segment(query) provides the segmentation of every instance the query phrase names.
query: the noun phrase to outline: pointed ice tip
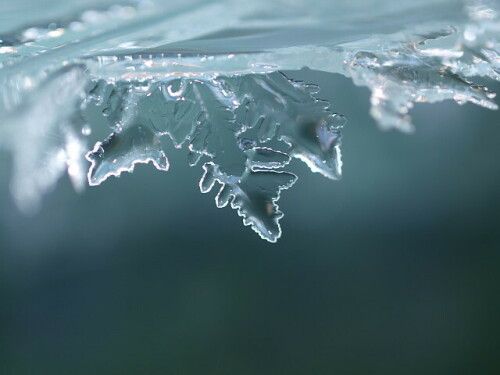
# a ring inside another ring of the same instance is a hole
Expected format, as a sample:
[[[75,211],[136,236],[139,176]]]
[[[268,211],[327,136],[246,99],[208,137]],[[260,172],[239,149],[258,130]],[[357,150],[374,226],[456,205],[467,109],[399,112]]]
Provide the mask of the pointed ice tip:
[[[121,132],[113,133],[103,142],[97,142],[93,150],[86,154],[86,159],[92,163],[88,172],[88,181],[90,186],[95,186],[99,185],[111,176],[118,177],[125,172],[132,173],[136,164],[147,164],[151,162],[158,170],[168,171],[169,167],[169,162],[165,154],[161,148],[161,144],[154,133],[149,129],[137,124],[131,124]]]

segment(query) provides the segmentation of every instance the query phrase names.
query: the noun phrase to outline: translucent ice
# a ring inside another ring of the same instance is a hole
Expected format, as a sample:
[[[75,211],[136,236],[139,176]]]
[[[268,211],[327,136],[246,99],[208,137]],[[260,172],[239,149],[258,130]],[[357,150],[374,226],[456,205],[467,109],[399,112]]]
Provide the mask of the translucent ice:
[[[218,182],[217,207],[229,205],[263,238],[274,243],[281,234],[279,222],[283,215],[277,205],[281,191],[292,186],[297,177],[285,170],[293,157],[303,161],[313,170],[332,180],[341,176],[340,133],[346,118],[330,111],[329,104],[315,98],[319,88],[287,79],[280,71],[299,69],[303,67],[342,74],[371,90],[371,114],[382,129],[414,130],[409,113],[414,103],[453,99],[459,104],[469,102],[495,110],[494,93],[471,81],[477,76],[500,80],[500,4],[493,0],[424,0],[417,2],[361,0],[317,1],[295,0],[263,1],[187,0],[180,2],[161,0],[97,1],[23,0],[0,3],[0,148],[11,152],[14,165],[11,184],[13,197],[23,211],[35,211],[43,196],[66,170],[76,189],[100,184],[110,177],[133,171],[137,163],[150,163],[162,172],[169,169],[167,143],[186,150],[189,165],[201,165],[201,190],[208,193]]]
[[[135,164],[152,162],[157,169],[167,171],[169,163],[162,147],[162,139],[168,137],[177,148],[185,147],[189,150],[188,161],[194,167],[204,157],[204,172],[199,188],[205,193],[210,191],[216,182],[222,185],[216,197],[217,208],[230,204],[243,217],[244,225],[250,225],[263,238],[274,243],[282,233],[278,222],[283,216],[276,203],[282,190],[289,188],[296,181],[296,175],[283,171],[292,156],[302,160],[313,170],[333,179],[338,178],[341,172],[340,151],[340,129],[345,121],[343,117],[329,111],[327,103],[315,99],[311,94],[311,87],[299,82],[289,81],[281,72],[227,77],[215,75],[208,79],[168,78],[145,84],[140,82],[95,82],[84,105],[83,116],[88,108],[97,108],[108,121],[113,131],[105,141],[97,143],[86,157],[92,164],[88,173],[89,185],[98,185],[111,176],[118,176],[125,171],[131,172]]]

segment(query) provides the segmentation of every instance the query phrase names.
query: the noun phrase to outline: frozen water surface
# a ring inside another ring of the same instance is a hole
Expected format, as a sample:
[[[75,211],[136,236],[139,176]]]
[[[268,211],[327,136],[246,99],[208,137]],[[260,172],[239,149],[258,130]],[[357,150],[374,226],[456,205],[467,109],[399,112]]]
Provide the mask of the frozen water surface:
[[[414,130],[409,113],[414,103],[453,99],[459,104],[470,102],[495,111],[494,92],[472,82],[476,76],[500,81],[500,5],[498,1],[433,1],[407,2],[391,0],[331,1],[282,0],[278,1],[223,1],[187,0],[180,2],[161,0],[139,1],[106,1],[21,0],[0,3],[0,148],[11,153],[14,166],[10,189],[21,210],[35,212],[44,193],[48,192],[64,173],[68,174],[77,190],[101,184],[111,177],[133,171],[137,163],[148,163],[161,171],[169,171],[167,144],[186,150],[188,165],[200,167],[200,188],[203,193],[215,190],[217,207],[231,206],[263,239],[274,242],[282,235],[279,222],[283,215],[277,203],[283,190],[290,188],[298,178],[287,169],[292,158],[303,161],[311,170],[333,180],[341,178],[341,130],[347,120],[318,97],[318,87],[288,79],[281,71],[308,68],[349,76],[355,84],[371,89],[371,114],[382,129]]]

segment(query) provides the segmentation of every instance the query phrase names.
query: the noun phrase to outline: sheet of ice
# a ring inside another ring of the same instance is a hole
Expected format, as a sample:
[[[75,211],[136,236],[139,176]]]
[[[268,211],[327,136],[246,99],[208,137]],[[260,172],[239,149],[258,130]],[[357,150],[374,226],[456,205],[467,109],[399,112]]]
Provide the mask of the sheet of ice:
[[[361,0],[317,1],[295,0],[263,1],[185,0],[179,3],[165,0],[96,1],[24,0],[0,3],[0,148],[11,152],[14,165],[11,189],[18,206],[26,212],[36,211],[42,197],[66,170],[76,188],[99,185],[111,176],[133,171],[136,163],[150,163],[163,172],[170,168],[164,142],[186,149],[190,166],[201,165],[200,191],[209,192],[218,182],[217,207],[229,205],[263,238],[274,243],[281,234],[279,222],[283,215],[276,204],[282,190],[292,187],[297,177],[286,170],[291,157],[304,161],[313,171],[335,180],[341,176],[340,131],[346,119],[330,110],[329,104],[316,99],[318,88],[289,80],[280,71],[306,67],[344,75],[371,90],[371,113],[382,129],[414,130],[409,113],[414,103],[453,99],[459,104],[469,102],[495,110],[494,93],[470,81],[476,76],[500,80],[500,3],[493,0],[425,0],[417,2]],[[108,123],[108,135],[91,143],[93,136],[106,131],[101,124]]]

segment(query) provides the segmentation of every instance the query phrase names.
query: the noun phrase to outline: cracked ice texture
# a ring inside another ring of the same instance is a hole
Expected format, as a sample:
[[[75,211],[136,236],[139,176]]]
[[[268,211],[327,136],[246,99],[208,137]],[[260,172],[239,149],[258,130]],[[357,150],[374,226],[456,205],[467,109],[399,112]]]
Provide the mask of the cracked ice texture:
[[[277,204],[282,191],[291,187],[297,176],[286,170],[292,157],[303,161],[313,170],[332,180],[341,177],[340,131],[346,120],[329,109],[329,104],[316,99],[318,88],[289,80],[277,71],[299,69],[303,67],[342,74],[371,90],[371,114],[382,129],[414,130],[409,113],[414,103],[453,99],[459,104],[469,102],[491,109],[497,109],[492,91],[471,81],[477,76],[500,80],[500,6],[498,1],[472,0],[406,2],[391,0],[329,1],[284,0],[276,1],[223,1],[187,0],[180,2],[161,0],[99,1],[21,0],[0,3],[0,148],[11,152],[14,165],[11,185],[13,195],[20,208],[31,213],[66,170],[78,191],[86,184],[92,187],[124,172],[132,172],[137,163],[150,163],[160,171],[169,170],[166,142],[187,150],[189,166],[201,165],[200,191],[209,192],[218,182],[217,207],[231,206],[263,238],[274,243],[282,233],[279,222],[283,215]],[[97,122],[92,111],[99,113]],[[96,139],[97,134],[108,134]]]

